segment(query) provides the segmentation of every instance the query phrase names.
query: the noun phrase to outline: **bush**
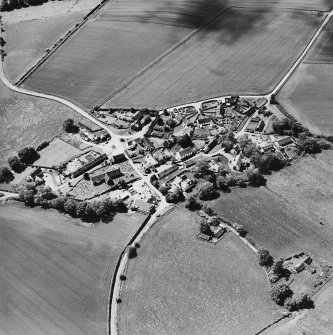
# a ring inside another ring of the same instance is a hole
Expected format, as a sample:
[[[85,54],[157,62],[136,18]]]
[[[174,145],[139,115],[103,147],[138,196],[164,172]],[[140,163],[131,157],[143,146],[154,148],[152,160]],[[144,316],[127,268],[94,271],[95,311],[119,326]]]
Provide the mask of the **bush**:
[[[66,132],[71,133],[77,133],[79,129],[78,126],[76,126],[73,119],[69,118],[65,120],[63,124],[63,128]]]
[[[275,285],[272,287],[271,296],[274,302],[277,304],[282,306],[284,304],[285,300],[293,295],[293,293],[289,286],[284,284],[278,284],[280,285]]]
[[[205,204],[202,206],[202,211],[203,209],[204,213],[210,216],[216,215],[215,211],[212,210],[210,206],[209,208],[209,206]]]
[[[133,259],[137,257],[137,249],[135,247],[131,246],[129,246],[127,250],[128,257],[129,259]]]
[[[273,262],[273,257],[272,257],[267,249],[262,248],[258,250],[258,257],[259,265],[264,266],[271,266]]]
[[[16,172],[20,172],[25,168],[23,164],[21,163],[20,159],[16,156],[12,156],[8,158],[8,163],[11,169]]]
[[[192,196],[191,196],[189,197],[188,197],[185,203],[185,207],[192,211],[197,210],[201,208],[201,204],[198,201],[196,197]]]
[[[314,308],[314,303],[312,299],[306,294],[301,294],[301,295],[294,299],[288,299],[290,300],[286,302],[285,307],[290,311],[297,311],[301,309],[309,309]]]
[[[120,278],[121,282],[122,281],[126,280],[126,276],[123,274],[121,274],[119,278]]]
[[[67,199],[64,204],[64,208],[65,212],[72,216],[73,217],[77,216],[76,215],[76,201],[75,201],[71,199]]]
[[[18,157],[21,163],[26,164],[30,164],[32,163],[40,157],[37,151],[32,147],[25,147],[18,152]]]
[[[201,233],[209,236],[213,236],[213,233],[208,223],[204,220],[200,223],[200,231]]]
[[[241,237],[245,237],[247,235],[247,231],[243,225],[235,223],[234,226],[233,224],[235,230],[238,232]]]
[[[303,140],[304,139],[302,139],[298,141],[298,145],[300,149],[301,150],[307,153],[314,154],[319,153],[321,152],[321,148],[320,143],[317,142],[316,139],[309,137]]]
[[[216,187],[220,190],[224,192],[228,192],[229,191],[229,187],[228,182],[226,178],[221,176],[218,176],[216,180]]]
[[[248,179],[250,185],[256,187],[265,186],[266,184],[266,180],[262,174],[258,171],[257,171],[253,170],[255,171],[250,171],[247,173]]]
[[[176,189],[172,192],[167,194],[166,197],[166,201],[169,203],[176,203],[180,202],[184,200],[184,196],[182,192],[178,189]]]
[[[38,145],[36,149],[36,151],[40,151],[45,148],[49,145],[49,142],[48,141],[44,141]]]

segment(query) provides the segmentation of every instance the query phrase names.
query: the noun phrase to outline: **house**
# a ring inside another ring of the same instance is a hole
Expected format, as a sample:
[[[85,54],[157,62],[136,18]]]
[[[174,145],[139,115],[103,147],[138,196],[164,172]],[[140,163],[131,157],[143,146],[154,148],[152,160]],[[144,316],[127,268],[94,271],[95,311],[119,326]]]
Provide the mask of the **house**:
[[[259,147],[263,150],[261,151],[268,152],[274,149],[274,147],[273,143],[270,143],[264,142],[260,144]]]
[[[238,155],[233,159],[229,161],[230,164],[233,170],[239,171],[241,168],[243,163],[242,162],[243,158],[241,154]]]
[[[215,226],[211,226],[211,231],[212,229],[215,238],[219,238],[223,236],[222,235],[226,232],[226,229],[223,227],[219,226],[213,227]]]
[[[98,156],[82,166],[82,167],[75,171],[71,173],[72,178],[75,178],[80,175],[93,168],[103,162],[107,160],[107,155],[105,154]]]
[[[155,146],[154,145],[147,137],[143,137],[142,140],[142,141],[146,147],[148,151],[152,151],[155,150]]]
[[[195,180],[191,180],[189,179],[185,176],[186,177],[185,179],[181,181],[180,186],[180,187],[184,192],[188,192],[196,185],[196,181]]]
[[[294,143],[291,137],[290,136],[287,136],[283,137],[279,139],[277,139],[275,143],[280,147],[283,147],[289,144],[293,144]]]
[[[235,144],[233,148],[230,152],[230,153],[235,155],[239,154],[241,150],[238,144],[236,144],[236,146]]]
[[[215,137],[214,139],[209,142],[204,148],[203,150],[206,154],[210,151],[217,145],[217,141]]]
[[[119,177],[123,175],[119,167],[117,168],[111,167],[108,170],[96,175],[91,177],[91,179],[94,185],[98,185],[104,182],[108,183],[109,181]]]
[[[192,147],[188,147],[188,148],[178,151],[175,156],[177,160],[183,160],[187,159],[191,157],[195,154],[195,149]]]
[[[305,265],[303,260],[301,261],[300,261],[297,263],[295,265],[293,271],[294,269],[294,272],[298,273],[304,270],[305,269]]]

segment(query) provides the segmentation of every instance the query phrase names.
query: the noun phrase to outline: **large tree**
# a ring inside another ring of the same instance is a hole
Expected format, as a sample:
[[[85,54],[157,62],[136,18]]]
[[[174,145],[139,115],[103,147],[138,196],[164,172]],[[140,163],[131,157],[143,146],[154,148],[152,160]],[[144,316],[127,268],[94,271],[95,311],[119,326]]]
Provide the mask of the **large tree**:
[[[0,183],[4,183],[5,182],[7,183],[13,180],[14,178],[13,174],[7,166],[4,166],[0,167]]]

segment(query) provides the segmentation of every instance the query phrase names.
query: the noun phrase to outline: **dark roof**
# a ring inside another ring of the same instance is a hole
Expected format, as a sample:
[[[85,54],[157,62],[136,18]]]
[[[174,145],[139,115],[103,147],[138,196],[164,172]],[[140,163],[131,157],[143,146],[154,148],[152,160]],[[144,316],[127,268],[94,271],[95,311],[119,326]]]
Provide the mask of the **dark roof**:
[[[158,174],[158,178],[161,179],[170,174],[178,169],[178,166],[173,166],[164,170],[159,173]]]
[[[196,121],[200,124],[208,123],[213,119],[210,117],[203,117],[205,118],[201,118]]]
[[[149,138],[143,137],[143,141],[147,148],[147,149],[152,150],[150,149],[155,149],[155,148],[154,144],[148,139]]]
[[[125,157],[124,153],[120,153],[122,154],[114,155],[113,157],[113,161],[117,163],[119,163],[127,160],[126,155]]]
[[[189,147],[187,148],[182,150],[177,153],[182,157],[182,158],[192,154],[194,153],[194,149],[193,147]]]
[[[119,167],[118,168],[114,168],[110,170],[108,170],[105,174],[110,178],[118,177],[118,176],[122,175],[122,173]]]
[[[282,138],[281,138],[276,141],[280,146],[284,146],[290,143],[293,143],[293,141],[291,137],[287,136]]]
[[[86,164],[77,170],[72,173],[72,174],[74,178],[85,172],[101,163],[103,161],[107,159],[107,155],[105,154],[104,154],[100,156],[95,158],[95,159]]]

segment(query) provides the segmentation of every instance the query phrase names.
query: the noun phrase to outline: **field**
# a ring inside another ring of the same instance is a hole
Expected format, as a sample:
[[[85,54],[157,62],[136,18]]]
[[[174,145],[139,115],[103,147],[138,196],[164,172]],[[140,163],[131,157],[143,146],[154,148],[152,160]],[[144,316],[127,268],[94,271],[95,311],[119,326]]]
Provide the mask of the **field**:
[[[82,151],[71,145],[56,137],[47,147],[40,151],[40,158],[34,164],[47,167],[51,167],[54,165],[58,165],[61,163],[66,161],[72,157],[81,153]]]
[[[107,334],[107,320],[108,302],[113,271],[119,254],[144,219],[140,216],[131,216],[117,215],[112,223],[107,224],[100,224],[93,228],[88,228],[76,225],[76,221],[56,212],[37,209],[30,209],[15,205],[8,205],[0,207],[0,270],[1,289],[0,312],[1,334]]]
[[[332,97],[333,75],[333,20],[331,19],[325,29],[309,52],[304,62],[300,65],[296,71],[279,93],[277,97],[280,104],[291,114],[314,133],[320,135],[333,135],[333,114]]]
[[[6,49],[7,56],[4,63],[4,67],[6,75],[10,81],[15,82],[20,78],[23,73],[34,65],[45,52],[46,48],[50,47],[63,35],[71,28],[82,19],[82,14],[78,13],[70,13],[59,16],[48,18],[30,21],[14,23],[5,26],[5,31],[4,38],[6,42],[5,51]]]
[[[152,22],[140,13],[140,8],[146,10],[145,0],[136,5],[134,0],[125,2],[109,2],[98,16],[88,22],[76,33],[29,78],[24,82],[24,86],[33,90],[49,93],[64,97],[86,108],[91,108],[99,101],[107,96],[125,81],[150,63],[157,57],[183,38],[193,30],[189,27],[172,26],[172,22],[165,22],[165,18],[155,18]],[[138,10],[134,16],[126,10],[126,5]],[[154,6],[149,11],[151,17],[154,13]]]
[[[200,218],[194,214],[181,209],[176,209],[153,226],[141,242],[137,258],[129,262],[126,281],[121,294],[122,302],[120,306],[120,334],[229,334],[253,334],[276,318],[274,306],[269,297],[269,285],[265,275],[258,265],[255,255],[231,233],[225,237],[216,245],[196,239]]]
[[[234,5],[243,6],[248,6],[253,7],[258,6],[262,7],[263,6],[268,6],[271,8],[278,8],[276,9],[283,8],[303,9],[312,10],[321,10],[323,11],[331,9],[333,5],[333,0],[314,0],[316,1],[310,0],[266,0],[263,5],[263,0],[231,0],[230,3]]]
[[[268,181],[267,188],[232,189],[230,194],[222,194],[220,198],[209,203],[211,207],[224,217],[230,220],[244,225],[255,242],[259,245],[267,247],[275,257],[283,257],[298,251],[306,251],[330,261],[333,259],[333,248],[332,243],[333,233],[332,226],[333,172],[331,168],[333,163],[333,151],[328,151],[314,157],[309,156],[277,173],[267,177]]]
[[[311,38],[322,19],[306,11],[257,9],[245,8],[231,8],[202,31],[183,44],[109,101],[106,106],[116,106],[125,105],[139,107],[147,106],[158,107],[163,107],[186,103],[186,102],[206,99],[227,94],[263,94],[272,90],[281,78],[292,65]]]
[[[0,99],[1,103],[0,108],[0,164],[4,164],[9,157],[25,146],[33,146],[35,147],[43,141],[52,139],[62,129],[62,125],[65,119],[70,117],[78,120],[80,115],[75,112],[71,109],[61,104],[44,99],[24,95],[13,92],[8,89],[0,82]]]
[[[315,305],[315,310],[308,310],[292,319],[288,318],[275,325],[261,334],[265,335],[278,335],[282,334],[287,335],[295,335],[312,334],[329,335],[333,333],[333,317],[332,313],[333,303],[333,284],[332,280],[313,297]]]

